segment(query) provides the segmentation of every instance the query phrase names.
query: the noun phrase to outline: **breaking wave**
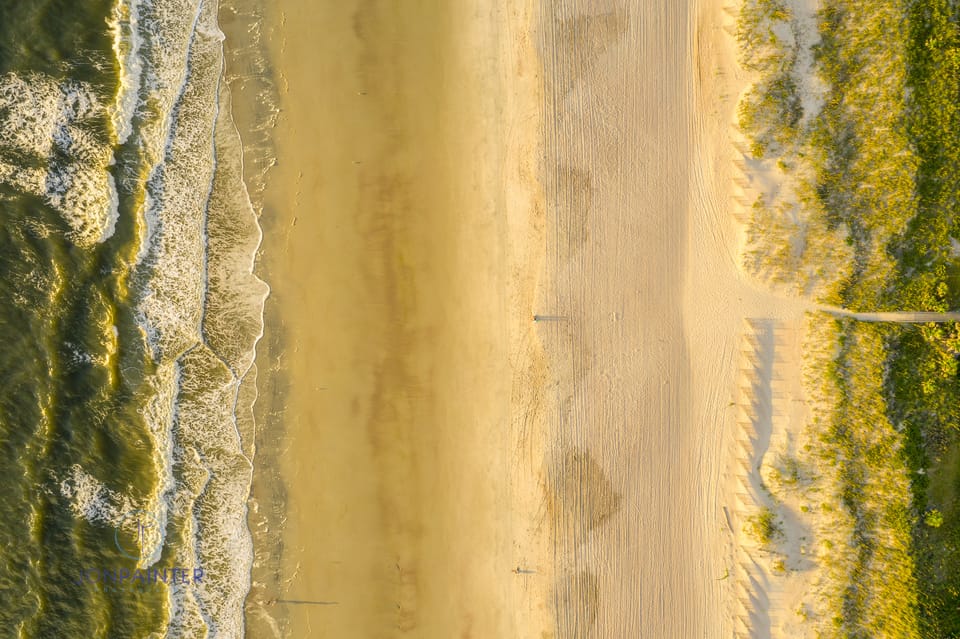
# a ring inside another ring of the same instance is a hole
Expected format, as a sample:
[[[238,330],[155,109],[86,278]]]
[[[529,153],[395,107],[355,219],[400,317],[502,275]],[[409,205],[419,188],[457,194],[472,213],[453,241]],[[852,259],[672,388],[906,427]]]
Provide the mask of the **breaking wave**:
[[[0,78],[0,182],[24,194],[35,196],[60,213],[68,227],[67,236],[78,245],[88,245],[108,239],[113,233],[118,214],[118,201],[116,185],[110,170],[114,162],[111,141],[97,131],[106,110],[90,86],[82,82],[62,81],[40,74],[20,75],[9,73]]]
[[[126,64],[130,78],[142,78],[141,103],[135,110],[132,136],[143,150],[143,206],[139,213],[142,234],[136,264],[137,304],[147,345],[159,367],[155,380],[158,397],[172,397],[174,401],[153,403],[148,421],[157,446],[157,475],[163,479],[156,497],[157,517],[167,523],[166,543],[175,560],[202,568],[207,577],[202,585],[170,589],[169,637],[240,637],[243,633],[243,602],[250,585],[252,543],[246,520],[246,504],[252,475],[251,442],[242,438],[241,422],[252,419],[240,401],[241,384],[253,365],[256,343],[262,334],[266,285],[252,274],[253,260],[260,241],[260,228],[243,184],[241,146],[227,106],[228,91],[223,80],[223,35],[217,23],[217,2],[156,1],[131,3],[118,14],[127,17],[118,33],[129,33],[130,43],[117,46],[118,51],[139,51],[139,62]],[[131,113],[128,106],[116,113]]]

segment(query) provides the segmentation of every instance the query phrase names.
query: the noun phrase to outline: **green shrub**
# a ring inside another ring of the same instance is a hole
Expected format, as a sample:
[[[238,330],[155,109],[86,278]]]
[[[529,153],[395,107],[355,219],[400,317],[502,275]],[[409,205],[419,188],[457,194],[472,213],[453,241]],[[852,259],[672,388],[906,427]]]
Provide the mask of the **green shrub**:
[[[924,516],[924,524],[933,528],[939,528],[944,522],[943,515],[938,509],[930,509]]]
[[[748,519],[747,526],[749,532],[758,542],[764,545],[768,545],[782,538],[783,534],[781,526],[777,521],[774,513],[769,507],[765,507],[759,512]]]

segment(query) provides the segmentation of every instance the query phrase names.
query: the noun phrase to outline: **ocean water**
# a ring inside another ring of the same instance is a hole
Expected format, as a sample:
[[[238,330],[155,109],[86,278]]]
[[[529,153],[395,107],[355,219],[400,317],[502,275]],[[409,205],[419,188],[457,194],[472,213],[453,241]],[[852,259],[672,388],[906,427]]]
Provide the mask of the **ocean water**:
[[[252,550],[245,509],[252,471],[251,415],[255,345],[261,334],[266,285],[251,273],[261,233],[245,187],[240,142],[229,112],[229,97],[223,77],[223,41],[216,0],[18,0],[0,3],[0,492],[0,637],[238,637],[243,635],[243,600],[249,588]]]

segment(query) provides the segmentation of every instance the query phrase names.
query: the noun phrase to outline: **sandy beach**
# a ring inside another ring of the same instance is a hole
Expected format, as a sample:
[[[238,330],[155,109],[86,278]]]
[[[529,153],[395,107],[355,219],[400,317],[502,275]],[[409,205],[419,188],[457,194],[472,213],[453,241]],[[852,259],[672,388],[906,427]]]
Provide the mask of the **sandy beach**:
[[[279,95],[280,115],[273,135],[277,160],[264,198],[262,267],[272,288],[262,369],[260,415],[278,426],[277,441],[261,430],[260,478],[251,500],[260,558],[247,608],[250,636],[335,637],[720,637],[735,629],[737,536],[723,510],[735,508],[737,385],[745,318],[796,319],[804,309],[752,285],[739,271],[740,229],[733,216],[739,194],[731,128],[738,86],[729,16],[719,2],[514,2],[313,4],[284,0],[269,8],[264,30]]]

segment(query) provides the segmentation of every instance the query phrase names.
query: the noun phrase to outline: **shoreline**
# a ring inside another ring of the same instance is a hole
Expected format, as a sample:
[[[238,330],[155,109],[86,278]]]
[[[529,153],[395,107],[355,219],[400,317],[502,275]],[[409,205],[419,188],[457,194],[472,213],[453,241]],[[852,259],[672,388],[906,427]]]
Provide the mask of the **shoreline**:
[[[271,603],[280,597],[281,589],[278,579],[282,542],[280,535],[285,514],[285,490],[275,469],[282,452],[279,445],[284,426],[282,417],[283,383],[276,361],[282,349],[283,337],[278,328],[279,319],[273,302],[269,270],[264,266],[262,253],[265,239],[271,231],[270,218],[263,215],[267,174],[276,162],[272,136],[278,114],[276,82],[262,34],[265,10],[260,0],[224,0],[219,6],[218,23],[225,35],[222,80],[230,117],[240,140],[240,173],[260,231],[260,242],[253,258],[253,273],[265,281],[268,290],[262,313],[263,330],[256,346],[256,357],[244,378],[241,390],[246,401],[245,411],[252,416],[251,426],[240,433],[245,448],[253,458],[252,476],[246,502],[246,526],[252,542],[253,556],[250,567],[250,587],[245,596],[242,614],[246,637],[282,637],[285,619],[271,615]]]

